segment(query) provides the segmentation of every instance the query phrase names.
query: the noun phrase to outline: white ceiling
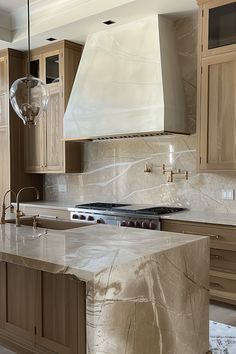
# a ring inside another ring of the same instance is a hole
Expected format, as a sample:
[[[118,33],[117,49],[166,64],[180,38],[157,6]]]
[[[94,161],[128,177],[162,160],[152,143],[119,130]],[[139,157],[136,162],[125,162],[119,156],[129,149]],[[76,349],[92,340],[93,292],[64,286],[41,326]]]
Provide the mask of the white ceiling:
[[[2,10],[4,11],[11,12],[17,9],[18,8],[25,6],[27,2],[25,1],[27,0],[12,0],[8,1],[4,0],[0,0],[0,11]],[[39,1],[37,0],[30,0],[30,4],[36,1]]]
[[[117,22],[114,26],[136,20],[154,13],[158,14],[179,15],[197,9],[196,0],[30,0],[31,16],[32,44],[32,48],[47,44],[46,38],[53,37],[59,40],[66,39],[80,43],[84,43],[88,34],[109,28],[103,24],[103,21],[111,19]],[[21,50],[25,50],[27,46],[26,37],[26,0],[0,0],[0,49],[9,47]]]

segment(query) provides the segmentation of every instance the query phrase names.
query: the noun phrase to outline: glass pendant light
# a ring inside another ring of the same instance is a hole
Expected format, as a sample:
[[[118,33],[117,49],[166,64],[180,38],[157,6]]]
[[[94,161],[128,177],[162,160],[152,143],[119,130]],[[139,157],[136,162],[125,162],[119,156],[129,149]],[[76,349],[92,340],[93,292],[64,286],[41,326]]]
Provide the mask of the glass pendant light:
[[[13,83],[10,89],[10,101],[12,106],[16,113],[22,120],[25,125],[35,125],[43,112],[47,110],[48,100],[48,93],[46,84],[41,80],[32,76],[30,73],[30,19],[29,0],[27,0],[28,27],[28,53],[27,72],[26,77],[18,79]]]

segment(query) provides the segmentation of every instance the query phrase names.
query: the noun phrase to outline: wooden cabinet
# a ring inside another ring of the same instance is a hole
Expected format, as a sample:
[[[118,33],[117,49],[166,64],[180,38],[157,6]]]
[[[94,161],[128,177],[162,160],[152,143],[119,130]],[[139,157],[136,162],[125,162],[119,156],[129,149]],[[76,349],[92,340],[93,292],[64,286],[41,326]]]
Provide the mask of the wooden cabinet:
[[[9,90],[13,82],[24,75],[24,58],[23,53],[11,49],[8,49],[0,51],[0,159],[1,163],[0,176],[0,201],[2,201],[3,196],[6,191],[11,188],[17,192],[20,188],[33,185],[37,187],[41,192],[42,190],[43,181],[42,176],[34,175],[27,175],[24,171],[24,127],[22,121],[16,115],[10,105],[9,98]],[[35,198],[34,194],[29,192],[22,194],[22,200],[31,200]],[[42,198],[42,192],[39,194]]]
[[[64,114],[77,70],[81,55],[82,50],[82,46],[66,41],[65,41],[32,50],[31,72],[46,82],[49,94],[49,99],[48,108],[41,119],[40,124],[34,127],[26,128],[25,133],[25,170],[29,173],[60,173],[81,172],[82,164],[82,143],[68,142],[64,142],[63,137],[63,122]]]
[[[236,227],[233,227],[221,225],[208,224],[192,222],[184,222],[178,221],[161,219],[161,230],[164,231],[181,233],[204,236],[208,236],[210,239],[210,293],[211,299],[232,304],[236,304]]]
[[[8,341],[14,347],[19,349],[19,346],[31,353],[50,354],[56,353],[61,354],[86,354],[86,340],[85,335],[86,331],[85,310],[85,284],[68,276],[58,274],[58,275],[31,269],[25,267],[3,262],[0,262],[0,337]]]
[[[231,171],[236,170],[236,108],[235,104],[236,86],[236,27],[235,23],[236,9],[236,2],[230,1],[220,0],[205,1],[199,0],[200,5],[199,17],[200,21],[199,30],[199,54],[198,97],[198,162],[199,170],[212,172],[217,171]]]

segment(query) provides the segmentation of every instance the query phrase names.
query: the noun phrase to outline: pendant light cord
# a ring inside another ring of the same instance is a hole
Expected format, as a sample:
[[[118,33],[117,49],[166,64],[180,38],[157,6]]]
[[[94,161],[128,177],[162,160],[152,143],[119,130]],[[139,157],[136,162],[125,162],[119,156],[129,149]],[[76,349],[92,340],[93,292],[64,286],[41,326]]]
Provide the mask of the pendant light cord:
[[[28,73],[26,74],[30,75],[30,61],[31,57],[30,52],[31,52],[30,43],[30,3],[29,1],[31,0],[27,0],[27,8],[28,24],[28,66],[27,64]]]

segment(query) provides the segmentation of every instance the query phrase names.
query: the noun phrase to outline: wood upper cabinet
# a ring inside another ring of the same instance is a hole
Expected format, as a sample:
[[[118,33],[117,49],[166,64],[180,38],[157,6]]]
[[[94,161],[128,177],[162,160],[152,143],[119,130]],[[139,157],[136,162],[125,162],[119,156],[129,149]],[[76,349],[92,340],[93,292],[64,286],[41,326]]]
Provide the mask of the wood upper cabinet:
[[[0,174],[0,203],[2,200],[3,196],[7,190],[12,189],[16,191],[16,192],[21,188],[32,185],[36,186],[42,192],[43,176],[35,175],[29,175],[24,172],[24,126],[21,119],[16,115],[9,102],[9,91],[12,84],[15,80],[25,75],[24,66],[24,56],[22,52],[10,49],[7,49],[0,51],[0,159],[1,163]],[[35,198],[34,194],[30,192],[22,195],[22,200],[27,201],[31,200]],[[14,201],[14,196],[8,195],[7,205],[10,201]]]
[[[201,121],[200,127],[201,147],[200,145],[201,157],[201,168],[208,170],[236,170],[236,106],[235,102],[236,92],[236,52],[205,59],[202,63],[201,105],[201,113],[200,117]]]
[[[197,115],[198,123],[198,166],[200,171],[207,171],[211,172],[220,171],[231,171],[236,170],[236,107],[235,103],[236,89],[236,1],[214,0],[199,0],[200,5],[199,16],[200,23],[199,26],[198,94],[198,111]]]
[[[201,6],[202,28],[202,53],[203,57],[219,54],[236,50],[236,4],[235,0],[200,0],[198,1]]]
[[[31,73],[46,82],[49,94],[49,99],[48,108],[41,120],[41,125],[33,127],[33,133],[31,129],[25,129],[25,171],[29,173],[60,173],[81,172],[82,164],[81,158],[82,148],[82,144],[71,142],[68,143],[63,141],[63,124],[64,114],[68,101],[80,59],[82,50],[82,46],[66,41],[62,41],[32,51],[31,69]]]

